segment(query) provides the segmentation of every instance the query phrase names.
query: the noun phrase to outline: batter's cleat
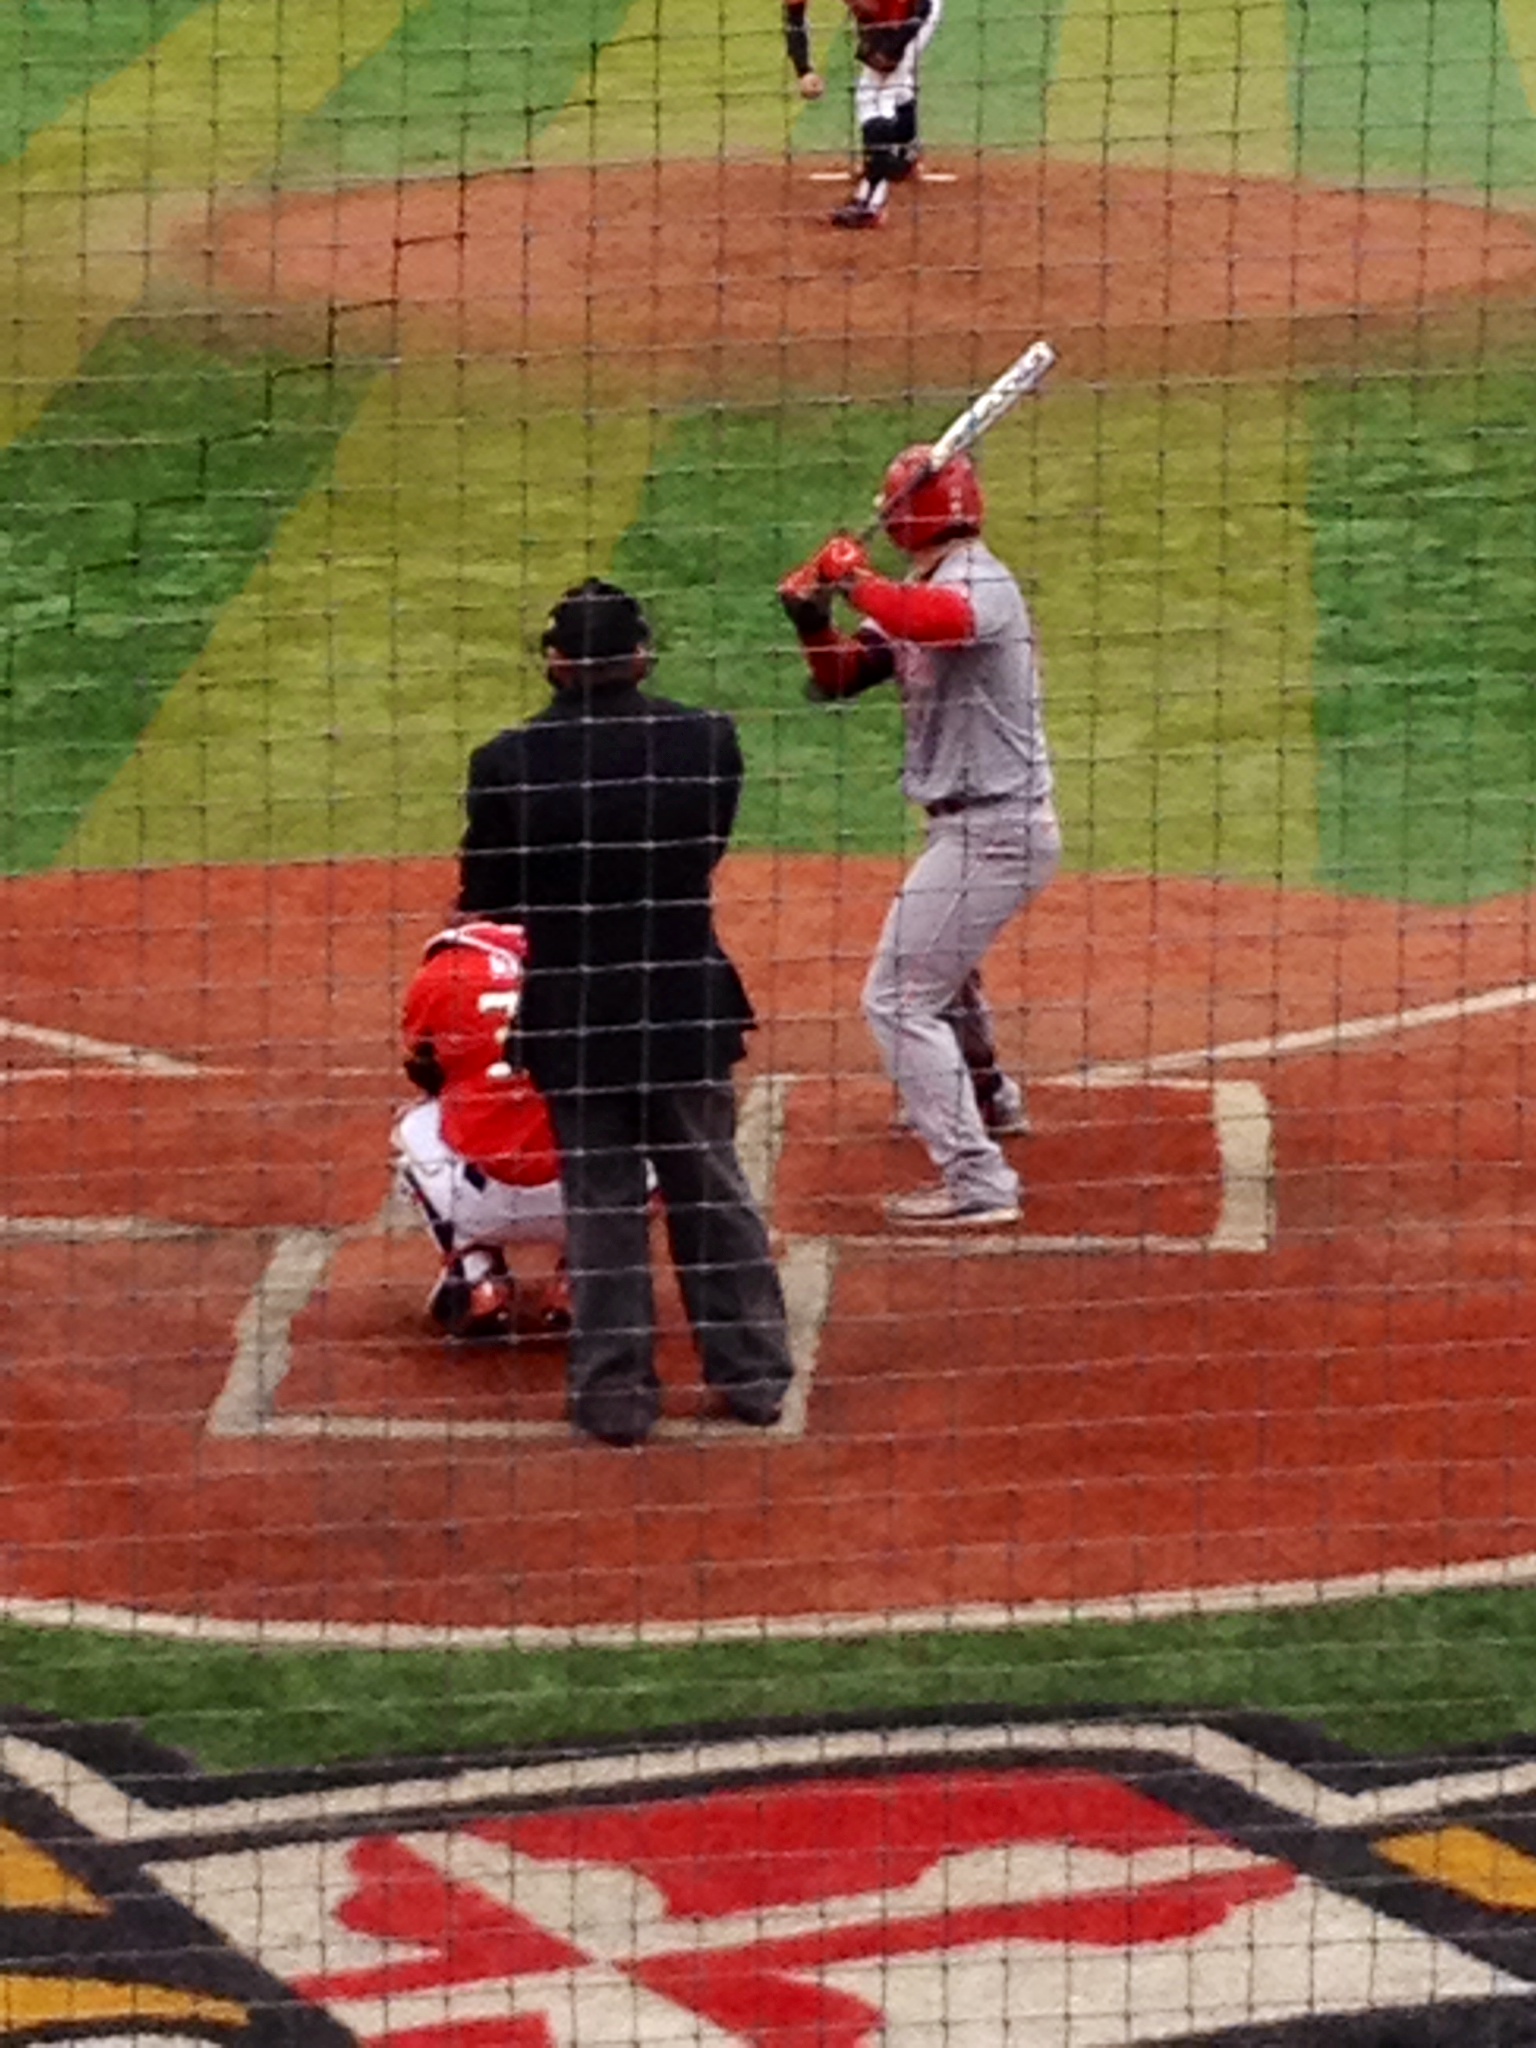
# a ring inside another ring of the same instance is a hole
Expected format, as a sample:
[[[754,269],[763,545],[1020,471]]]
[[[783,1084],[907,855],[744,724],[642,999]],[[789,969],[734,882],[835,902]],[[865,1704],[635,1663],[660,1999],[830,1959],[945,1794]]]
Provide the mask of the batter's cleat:
[[[989,1100],[979,1104],[984,1127],[992,1138],[1029,1135],[1032,1129],[1023,1088],[1017,1081],[1006,1076]]]
[[[897,1227],[926,1230],[957,1230],[1005,1226],[1018,1223],[1023,1216],[1019,1201],[1003,1202],[994,1197],[965,1197],[941,1184],[889,1197],[885,1206],[887,1219]]]
[[[842,229],[855,230],[873,229],[880,227],[883,217],[883,209],[872,204],[867,200],[854,197],[834,210],[830,217],[833,225]]]

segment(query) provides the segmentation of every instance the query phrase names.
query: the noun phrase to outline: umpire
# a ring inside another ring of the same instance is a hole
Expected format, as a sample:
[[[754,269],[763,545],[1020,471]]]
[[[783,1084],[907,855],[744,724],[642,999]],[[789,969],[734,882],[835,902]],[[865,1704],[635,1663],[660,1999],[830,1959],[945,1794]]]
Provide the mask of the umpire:
[[[524,726],[504,731],[470,756],[460,871],[460,911],[525,924],[530,952],[520,1022],[521,1057],[548,1100],[562,1154],[573,1314],[569,1370],[570,1415],[576,1427],[611,1445],[642,1443],[659,1417],[646,1169],[649,1159],[663,1197],[670,1246],[707,1382],[739,1421],[765,1427],[777,1421],[791,1371],[783,1296],[765,1228],[736,1152],[733,1069],[754,1017],[742,982],[713,929],[711,879],[731,834],[744,770],[736,731],[727,715],[678,705],[641,689],[653,666],[649,630],[638,602],[613,584],[590,578],[557,602],[542,640],[553,702]]]

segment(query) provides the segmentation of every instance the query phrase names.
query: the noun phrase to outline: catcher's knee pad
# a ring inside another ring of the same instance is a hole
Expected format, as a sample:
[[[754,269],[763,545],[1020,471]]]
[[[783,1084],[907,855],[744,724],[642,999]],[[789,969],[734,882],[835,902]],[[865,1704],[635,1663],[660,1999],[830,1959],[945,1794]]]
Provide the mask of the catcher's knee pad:
[[[891,116],[866,121],[861,130],[864,176],[872,182],[899,182],[909,176],[917,160],[916,101],[908,101]]]

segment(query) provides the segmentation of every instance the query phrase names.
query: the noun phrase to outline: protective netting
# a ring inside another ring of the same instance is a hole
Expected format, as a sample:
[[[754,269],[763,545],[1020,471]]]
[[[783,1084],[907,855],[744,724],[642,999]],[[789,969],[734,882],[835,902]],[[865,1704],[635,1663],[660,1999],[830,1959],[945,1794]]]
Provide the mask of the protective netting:
[[[1536,1571],[1536,1146],[1528,1119],[1536,830],[1536,6],[1529,0],[366,0],[15,0],[0,11],[0,2037],[533,2048],[545,2043],[1497,2044],[1536,2039],[1530,1644]],[[1055,357],[970,448],[925,452],[1035,339]]]

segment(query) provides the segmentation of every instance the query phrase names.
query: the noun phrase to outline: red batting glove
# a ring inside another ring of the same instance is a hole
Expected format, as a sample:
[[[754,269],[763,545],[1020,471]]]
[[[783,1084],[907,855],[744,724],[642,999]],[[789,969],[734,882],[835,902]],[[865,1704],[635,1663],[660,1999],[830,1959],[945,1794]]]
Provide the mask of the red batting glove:
[[[804,603],[825,595],[824,588],[818,574],[815,559],[801,565],[784,576],[777,586],[779,597],[787,602]]]
[[[830,629],[832,618],[832,592],[818,578],[813,561],[792,571],[781,580],[777,587],[782,608],[804,644],[817,639]]]
[[[872,562],[863,544],[851,535],[837,534],[827,541],[815,557],[812,565],[819,580],[824,584],[846,590],[853,582],[874,572]]]

